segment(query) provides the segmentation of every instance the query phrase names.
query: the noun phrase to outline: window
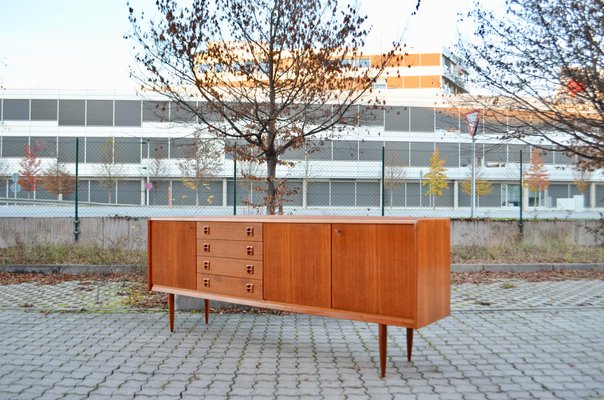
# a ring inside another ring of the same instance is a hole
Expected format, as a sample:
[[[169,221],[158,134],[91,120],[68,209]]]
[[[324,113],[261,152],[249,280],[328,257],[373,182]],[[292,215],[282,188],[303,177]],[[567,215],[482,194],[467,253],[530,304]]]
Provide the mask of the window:
[[[85,126],[85,100],[59,100],[59,126]]]
[[[31,100],[31,121],[42,121],[46,120],[51,121],[57,121],[57,108],[58,104],[57,100]]]
[[[87,109],[86,113],[87,117],[87,126],[113,126],[113,100],[87,100]]]
[[[409,132],[409,109],[406,107],[386,107],[385,118],[385,131],[400,131]]]
[[[416,132],[435,132],[434,109],[430,107],[410,107],[410,127],[411,131]]]
[[[3,99],[3,119],[6,121],[12,120],[13,121],[25,121],[29,120],[29,100],[25,99]]]
[[[115,126],[141,126],[141,101],[131,101],[115,100]]]
[[[169,102],[153,101],[143,101],[143,122],[167,122],[169,119]]]

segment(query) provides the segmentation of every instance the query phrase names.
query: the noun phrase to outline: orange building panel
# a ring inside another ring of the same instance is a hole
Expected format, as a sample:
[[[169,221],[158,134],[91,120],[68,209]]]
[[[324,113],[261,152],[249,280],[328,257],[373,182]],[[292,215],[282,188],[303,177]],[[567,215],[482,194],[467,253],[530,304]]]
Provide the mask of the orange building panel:
[[[436,75],[432,76],[421,76],[420,82],[420,86],[418,87],[425,88],[440,88],[440,76]]]
[[[403,87],[407,89],[413,89],[420,88],[420,77],[418,76],[406,76],[404,79],[404,85]]]
[[[391,89],[392,88],[403,88],[403,77],[387,77],[387,88]]]
[[[421,66],[440,66],[441,58],[441,54],[437,53],[424,53],[426,54],[421,54],[420,60]]]
[[[403,66],[406,67],[415,67],[420,65],[420,54],[405,54],[403,58]]]

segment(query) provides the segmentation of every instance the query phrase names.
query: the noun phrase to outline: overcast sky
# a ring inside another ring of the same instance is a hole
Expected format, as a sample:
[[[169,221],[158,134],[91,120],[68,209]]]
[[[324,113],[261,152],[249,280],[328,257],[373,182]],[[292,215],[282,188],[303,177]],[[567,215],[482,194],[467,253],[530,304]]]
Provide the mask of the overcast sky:
[[[131,45],[122,37],[129,28],[125,0],[0,0],[0,84],[8,89],[134,89],[134,83],[129,79],[128,66],[133,64]],[[368,22],[373,27],[369,42],[370,49],[384,48],[396,37],[405,31],[405,41],[420,51],[434,51],[452,43],[457,31],[457,13],[465,11],[470,0],[422,0],[419,14],[409,21],[409,16],[418,0],[358,0],[362,12],[368,15]],[[143,0],[136,0],[134,4],[141,4]],[[155,1],[144,0],[147,5]]]

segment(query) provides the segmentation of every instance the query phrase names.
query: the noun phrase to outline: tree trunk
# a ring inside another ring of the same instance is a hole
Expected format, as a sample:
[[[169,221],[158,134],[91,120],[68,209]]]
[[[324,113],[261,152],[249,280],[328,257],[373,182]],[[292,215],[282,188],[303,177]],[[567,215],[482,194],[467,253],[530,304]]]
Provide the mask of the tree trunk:
[[[278,209],[278,202],[276,179],[276,168],[278,159],[276,154],[267,155],[267,199],[266,203],[267,209],[267,214],[272,215],[276,214],[276,210]]]

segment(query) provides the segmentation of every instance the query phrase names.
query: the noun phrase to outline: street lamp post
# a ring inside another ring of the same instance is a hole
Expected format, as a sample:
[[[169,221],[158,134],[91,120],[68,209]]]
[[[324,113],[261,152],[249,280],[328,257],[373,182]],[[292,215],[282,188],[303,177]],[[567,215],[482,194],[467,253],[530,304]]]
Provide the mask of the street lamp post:
[[[465,114],[469,132],[471,137],[472,142],[471,179],[471,218],[474,218],[475,209],[476,201],[476,188],[475,165],[475,137],[476,129],[478,125],[480,112],[479,110],[474,110]]]

